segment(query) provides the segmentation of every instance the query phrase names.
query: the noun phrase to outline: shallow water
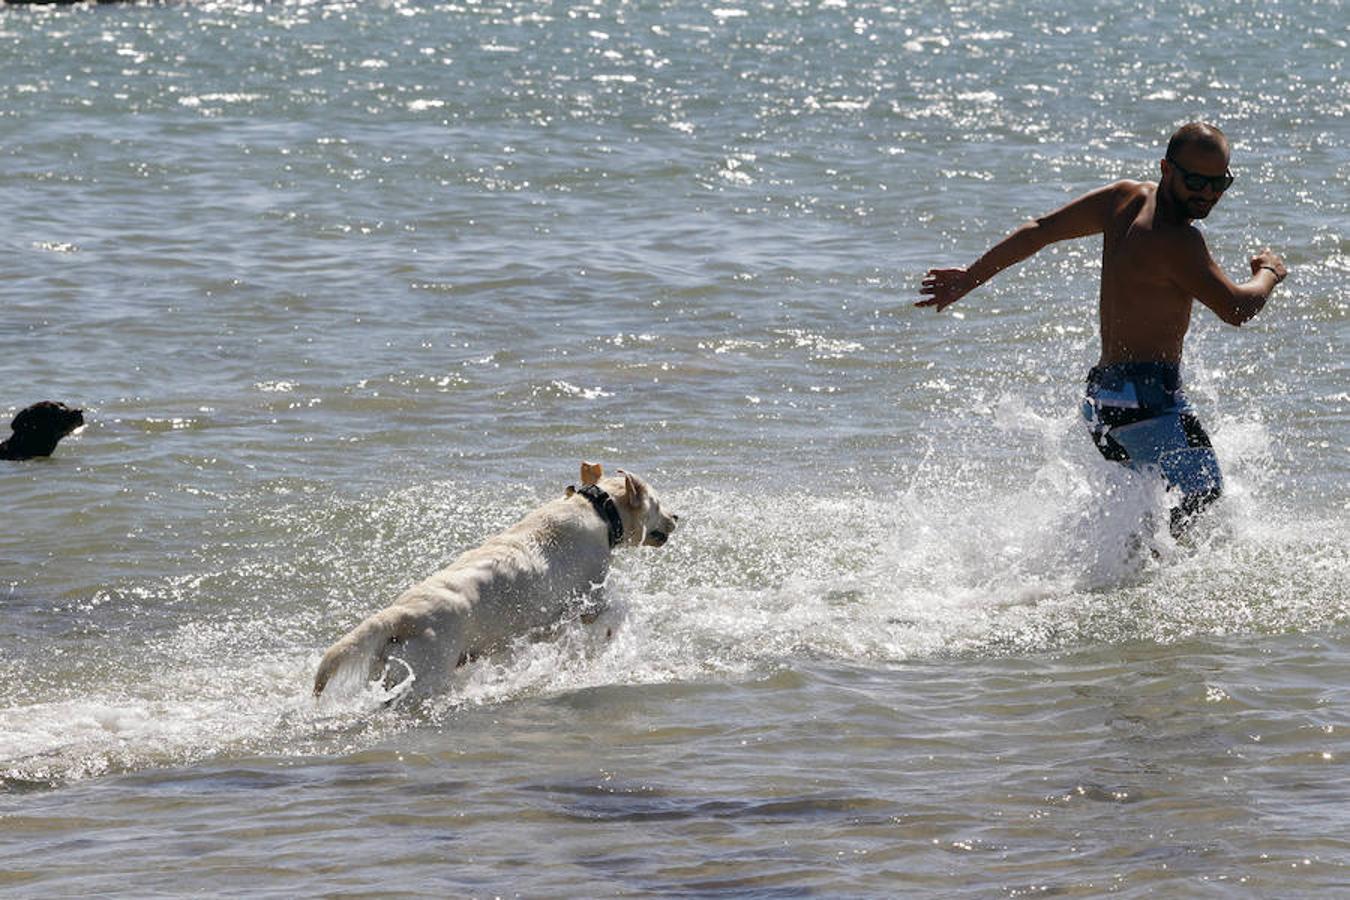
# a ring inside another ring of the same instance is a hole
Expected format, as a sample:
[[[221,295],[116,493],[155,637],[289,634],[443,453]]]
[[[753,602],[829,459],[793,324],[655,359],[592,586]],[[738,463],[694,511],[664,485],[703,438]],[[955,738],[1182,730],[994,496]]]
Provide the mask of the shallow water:
[[[1350,580],[1347,383],[1347,27],[1339,3],[1226,3],[1198,15],[1126,5],[826,3],[808,5],[317,3],[0,7],[0,249],[0,413],[49,397],[84,406],[89,424],[48,459],[0,468],[0,892],[15,894],[848,895],[1324,896],[1347,883]],[[1235,186],[1204,227],[1216,259],[1234,275],[1262,245],[1284,253],[1292,274],[1260,317],[1238,331],[1197,310],[1186,377],[1226,472],[1228,496],[1188,546],[1153,534],[1156,557],[1127,549],[1160,497],[1099,459],[1075,417],[1082,374],[1095,358],[1096,242],[1052,247],[940,316],[909,308],[927,266],[966,263],[1015,224],[1110,178],[1152,178],[1167,133],[1193,115],[1216,119],[1234,139]],[[582,624],[467,667],[444,697],[387,710],[369,695],[316,707],[308,687],[326,645],[393,595],[576,480],[581,458],[644,473],[683,522],[667,548],[621,554],[610,582],[612,639]]]

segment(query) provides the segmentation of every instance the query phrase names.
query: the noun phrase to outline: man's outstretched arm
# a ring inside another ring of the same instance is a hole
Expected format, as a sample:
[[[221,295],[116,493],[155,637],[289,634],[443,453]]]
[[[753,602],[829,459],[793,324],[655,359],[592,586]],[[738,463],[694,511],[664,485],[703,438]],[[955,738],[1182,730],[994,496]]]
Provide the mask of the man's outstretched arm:
[[[940,311],[990,279],[999,272],[1031,256],[1049,244],[1102,232],[1128,183],[1120,182],[1087,193],[1054,212],[1023,224],[989,250],[968,268],[931,269],[922,284],[920,293],[928,296],[914,303],[916,307],[933,307]]]

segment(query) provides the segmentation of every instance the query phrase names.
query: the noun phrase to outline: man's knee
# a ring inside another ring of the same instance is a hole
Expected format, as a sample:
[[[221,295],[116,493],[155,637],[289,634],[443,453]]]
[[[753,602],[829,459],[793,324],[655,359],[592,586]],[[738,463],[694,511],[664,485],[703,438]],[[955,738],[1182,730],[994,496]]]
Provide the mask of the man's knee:
[[[1222,477],[1217,458],[1211,447],[1192,447],[1163,452],[1159,461],[1163,475],[1170,488],[1178,491],[1193,504],[1206,504],[1222,494]]]
[[[1221,483],[1216,483],[1202,491],[1185,494],[1179,507],[1187,516],[1192,516],[1204,510],[1218,500],[1221,496],[1223,491]]]
[[[1181,502],[1178,506],[1172,509],[1170,519],[1170,530],[1174,538],[1178,538],[1185,532],[1196,517],[1221,497],[1222,493],[1222,484],[1216,484],[1212,488],[1202,491],[1183,495]]]

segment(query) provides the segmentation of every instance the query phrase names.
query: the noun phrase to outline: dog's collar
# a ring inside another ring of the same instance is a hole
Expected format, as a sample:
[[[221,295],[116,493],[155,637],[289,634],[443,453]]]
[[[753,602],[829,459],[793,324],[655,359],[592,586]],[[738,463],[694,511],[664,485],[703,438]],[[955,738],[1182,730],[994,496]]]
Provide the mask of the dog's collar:
[[[592,505],[598,515],[608,524],[608,541],[611,548],[617,546],[622,540],[624,533],[624,528],[621,517],[614,499],[606,492],[597,485],[591,484],[581,488],[575,492],[586,498]]]

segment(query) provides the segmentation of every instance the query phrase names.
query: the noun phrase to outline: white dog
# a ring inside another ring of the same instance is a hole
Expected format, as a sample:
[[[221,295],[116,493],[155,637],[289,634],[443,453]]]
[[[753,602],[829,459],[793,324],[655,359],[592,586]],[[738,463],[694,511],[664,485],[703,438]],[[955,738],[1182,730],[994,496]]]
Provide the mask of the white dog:
[[[570,612],[576,612],[607,578],[612,550],[617,546],[663,546],[679,519],[662,511],[658,498],[642,480],[630,474],[602,479],[601,465],[581,464],[581,490],[569,486],[564,497],[544,504],[510,528],[458,557],[452,564],[404,592],[391,605],[369,617],[326,650],[316,675],[313,692],[317,696],[332,684],[361,685],[377,679],[400,696],[417,680],[419,691],[438,687],[459,664],[503,646],[511,639],[559,622]]]

